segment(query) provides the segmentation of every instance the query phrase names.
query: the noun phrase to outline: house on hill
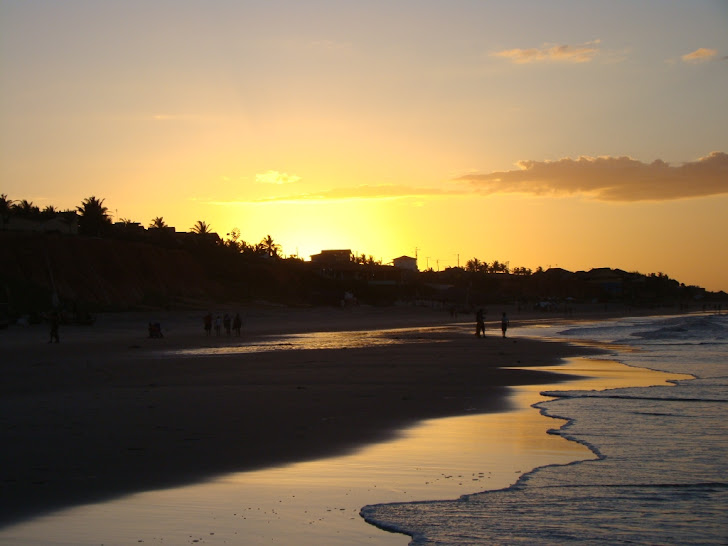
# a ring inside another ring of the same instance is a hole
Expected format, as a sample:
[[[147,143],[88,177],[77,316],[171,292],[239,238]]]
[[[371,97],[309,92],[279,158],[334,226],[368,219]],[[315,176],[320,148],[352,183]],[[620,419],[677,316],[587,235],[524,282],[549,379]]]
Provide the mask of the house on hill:
[[[59,213],[51,219],[37,220],[18,217],[11,217],[4,221],[2,231],[30,232],[41,233],[57,233],[69,235],[78,235],[78,225],[76,213]]]
[[[599,289],[601,295],[611,298],[620,297],[623,293],[625,279],[628,275],[626,272],[618,269],[604,268],[594,268],[580,275],[583,280],[588,284]]]
[[[401,256],[393,259],[393,264],[395,268],[400,269],[417,272],[418,271],[417,260],[416,258],[405,256]]]
[[[350,263],[352,254],[351,249],[345,249],[341,250],[322,250],[319,254],[311,255],[311,262],[316,264],[327,265]]]

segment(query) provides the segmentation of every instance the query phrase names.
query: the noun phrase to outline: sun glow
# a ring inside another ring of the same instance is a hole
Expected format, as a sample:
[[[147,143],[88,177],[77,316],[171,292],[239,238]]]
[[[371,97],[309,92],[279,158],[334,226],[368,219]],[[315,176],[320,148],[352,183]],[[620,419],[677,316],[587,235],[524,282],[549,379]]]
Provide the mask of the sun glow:
[[[725,13],[710,3],[669,6],[657,26],[650,8],[602,3],[579,7],[579,26],[571,9],[542,10],[528,3],[467,3],[457,10],[414,3],[406,9],[383,7],[361,10],[353,5],[330,11],[288,3],[285,9],[228,2],[213,11],[195,5],[172,14],[160,4],[139,11],[107,4],[29,7],[28,3],[0,4],[0,52],[5,78],[0,113],[0,193],[44,207],[74,208],[91,195],[103,198],[115,220],[125,218],[146,225],[157,216],[183,232],[202,219],[223,237],[237,226],[246,242],[255,243],[270,234],[287,255],[309,256],[323,249],[346,248],[389,262],[393,257],[418,254],[420,268],[453,266],[472,258],[532,268],[556,265],[573,270],[603,267],[666,273],[682,282],[726,291],[723,235],[727,230],[728,110],[723,91],[728,85]],[[540,15],[524,19],[524,10],[538,10]],[[614,24],[628,16],[631,28]]]

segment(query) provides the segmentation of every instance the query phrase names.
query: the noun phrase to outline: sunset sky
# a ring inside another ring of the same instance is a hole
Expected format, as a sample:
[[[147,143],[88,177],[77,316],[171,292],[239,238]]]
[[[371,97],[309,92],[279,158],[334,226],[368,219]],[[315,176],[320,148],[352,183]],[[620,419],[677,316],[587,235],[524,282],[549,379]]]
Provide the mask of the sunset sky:
[[[171,0],[77,1],[0,0],[0,193],[44,207],[74,208],[91,195],[104,199],[115,219],[126,218],[147,225],[156,215],[183,232],[202,219],[222,236],[237,226],[246,242],[257,243],[269,233],[286,254],[307,257],[323,249],[347,248],[389,262],[397,256],[417,254],[420,269],[464,265],[468,259],[509,261],[511,267],[616,268],[645,273],[662,272],[687,284],[728,291],[728,7],[726,0],[590,1],[309,1]]]

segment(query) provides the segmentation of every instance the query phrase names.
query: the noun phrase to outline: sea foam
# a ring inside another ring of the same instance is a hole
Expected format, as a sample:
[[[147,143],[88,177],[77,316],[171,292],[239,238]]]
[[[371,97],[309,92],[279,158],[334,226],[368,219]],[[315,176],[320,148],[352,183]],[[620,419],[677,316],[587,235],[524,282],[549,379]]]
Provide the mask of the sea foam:
[[[615,355],[627,364],[691,375],[697,379],[680,380],[671,386],[614,389],[607,391],[550,391],[555,399],[538,405],[541,412],[567,422],[553,433],[588,446],[594,458],[565,465],[544,466],[525,475],[508,489],[470,494],[455,500],[366,506],[360,513],[366,520],[382,528],[411,535],[413,544],[461,545],[491,543],[662,543],[724,544],[728,538],[726,522],[728,511],[728,463],[724,455],[728,447],[727,406],[728,316],[692,315],[679,317],[623,320],[560,331],[558,335],[572,338],[627,343],[641,351]]]

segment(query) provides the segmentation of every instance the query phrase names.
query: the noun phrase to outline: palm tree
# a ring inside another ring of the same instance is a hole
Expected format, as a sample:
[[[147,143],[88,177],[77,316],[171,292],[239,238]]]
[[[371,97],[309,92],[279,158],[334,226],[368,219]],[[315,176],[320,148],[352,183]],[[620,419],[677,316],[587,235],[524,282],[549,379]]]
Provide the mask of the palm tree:
[[[466,270],[472,272],[476,272],[480,270],[482,266],[482,264],[478,258],[474,258],[472,259],[467,261],[466,264]]]
[[[163,218],[162,216],[153,218],[149,225],[149,228],[153,228],[160,229],[168,227],[166,223]]]
[[[55,217],[59,214],[60,210],[59,212],[53,205],[48,205],[41,211],[41,215],[42,217],[47,219],[51,219]]]
[[[212,233],[211,226],[202,220],[198,220],[195,224],[191,229],[192,232],[201,235],[206,235]]]
[[[260,246],[261,250],[268,256],[274,258],[278,258],[280,250],[280,245],[276,244],[271,236],[268,235],[261,241]]]
[[[21,217],[31,219],[36,218],[40,216],[40,211],[39,207],[35,205],[31,202],[25,199],[11,206],[15,214]]]
[[[7,194],[0,194],[0,219],[2,223],[3,231],[7,223],[9,223],[13,202],[13,201],[8,198]]]
[[[107,231],[111,224],[111,218],[108,213],[108,208],[103,205],[105,199],[97,199],[94,195],[83,201],[81,206],[77,207],[77,211],[79,215],[79,232],[82,234],[100,236]]]

